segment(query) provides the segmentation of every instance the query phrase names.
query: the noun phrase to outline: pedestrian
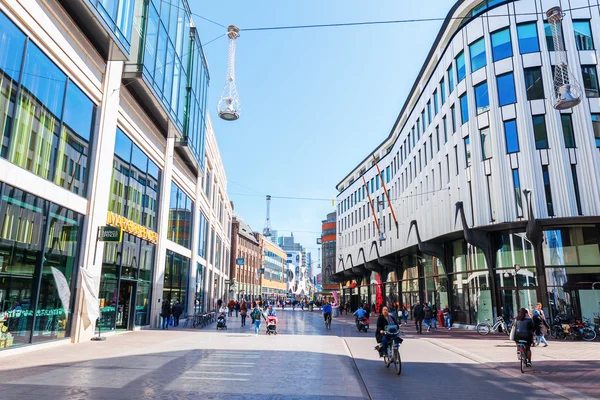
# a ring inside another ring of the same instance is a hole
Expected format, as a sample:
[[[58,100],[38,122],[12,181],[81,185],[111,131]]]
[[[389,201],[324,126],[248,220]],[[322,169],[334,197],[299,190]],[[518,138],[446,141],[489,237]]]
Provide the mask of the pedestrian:
[[[261,318],[263,317],[263,313],[258,305],[257,304],[252,313],[252,317],[254,322],[254,326],[255,334],[257,337],[259,334],[261,322]]]
[[[431,305],[430,303],[425,303],[424,308],[423,306],[424,321],[423,321],[426,327],[426,331],[429,332],[431,327],[432,312]]]
[[[174,327],[176,327],[179,325],[179,321],[180,317],[183,313],[183,309],[179,301],[176,301],[172,308],[172,313],[174,321]]]
[[[416,331],[418,334],[422,334],[422,326],[424,315],[423,306],[419,303],[421,302],[417,301],[414,306],[413,309],[413,318],[415,322]]]
[[[436,305],[434,303],[431,307],[432,315],[432,328],[437,330],[438,322],[438,310]]]
[[[447,304],[442,311],[444,319],[444,327],[449,330],[451,329],[451,316],[450,311]]]
[[[172,312],[170,303],[168,300],[164,300],[162,304],[161,310],[162,324],[162,329],[164,330],[168,330],[168,322]]]
[[[405,325],[407,325],[408,315],[409,317],[409,312],[406,306],[404,304],[402,307],[402,316],[404,324]]]
[[[240,306],[241,322],[241,327],[244,327],[245,325],[246,318],[247,314],[247,305],[244,299],[242,302]]]
[[[549,328],[547,322],[542,317],[540,310],[536,309],[533,314],[534,314],[533,320],[535,328],[535,333],[537,336],[536,345],[539,346],[543,342],[545,348],[548,344],[545,337],[544,337]],[[542,305],[538,303],[540,306]]]
[[[239,313],[240,309],[240,304],[238,300],[237,302],[236,300],[235,305],[236,318],[238,318]]]

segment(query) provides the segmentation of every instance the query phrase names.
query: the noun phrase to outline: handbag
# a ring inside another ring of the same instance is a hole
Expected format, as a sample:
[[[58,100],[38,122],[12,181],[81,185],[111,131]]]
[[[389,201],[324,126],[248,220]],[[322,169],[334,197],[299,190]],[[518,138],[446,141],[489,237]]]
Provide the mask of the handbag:
[[[168,324],[169,326],[173,326],[173,317],[171,316],[169,316]]]
[[[512,341],[514,341],[516,328],[516,324],[514,322],[511,327],[509,338]]]

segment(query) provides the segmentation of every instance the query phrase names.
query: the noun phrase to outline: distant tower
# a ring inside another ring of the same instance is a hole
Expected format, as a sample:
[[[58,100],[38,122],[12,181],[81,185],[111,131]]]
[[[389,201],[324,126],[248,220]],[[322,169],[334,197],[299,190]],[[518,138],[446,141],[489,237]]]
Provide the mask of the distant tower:
[[[271,196],[267,194],[266,199],[266,203],[267,207],[266,218],[265,226],[263,230],[263,236],[268,237],[272,236],[271,235],[270,213],[270,206]]]
[[[235,60],[236,40],[239,36],[239,28],[233,25],[229,25],[227,35],[229,39],[229,45],[228,68],[226,82],[220,99],[218,103],[218,116],[224,120],[231,121],[239,119],[240,115],[240,104],[235,81]]]

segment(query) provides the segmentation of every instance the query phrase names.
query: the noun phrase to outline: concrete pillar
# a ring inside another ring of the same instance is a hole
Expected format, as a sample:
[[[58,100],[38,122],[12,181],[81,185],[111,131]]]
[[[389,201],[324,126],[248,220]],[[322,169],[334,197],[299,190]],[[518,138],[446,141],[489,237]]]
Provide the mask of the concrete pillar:
[[[188,314],[194,313],[194,309],[196,297],[197,267],[200,261],[198,253],[199,239],[200,206],[200,199],[202,195],[202,173],[199,169],[198,175],[196,178],[196,185],[194,207],[193,214],[192,245],[191,249],[192,253],[190,269],[188,279],[188,284],[189,292],[187,297],[188,299]]]
[[[84,228],[84,239],[82,243],[82,268],[86,268],[94,278],[94,286],[95,294],[99,292],[104,245],[99,241],[96,250],[96,243],[98,227],[106,225],[112,174],[112,169],[120,94],[123,61],[108,61],[102,85],[102,97],[96,120],[96,135],[93,140],[93,147],[90,156],[88,216]],[[79,342],[88,340],[93,337],[96,321],[85,330],[82,321],[82,307],[85,302],[80,273],[77,277],[77,293],[75,303],[73,319],[72,342]]]

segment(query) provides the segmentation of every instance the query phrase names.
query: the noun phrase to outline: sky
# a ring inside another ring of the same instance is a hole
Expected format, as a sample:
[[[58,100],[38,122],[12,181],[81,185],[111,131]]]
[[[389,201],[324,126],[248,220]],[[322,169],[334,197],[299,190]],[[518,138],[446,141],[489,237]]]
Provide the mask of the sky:
[[[361,1],[357,0],[247,1],[188,0],[193,13],[227,26],[234,23],[242,30],[237,41],[236,66],[236,82],[241,104],[241,118],[233,122],[221,121],[217,115],[217,105],[225,82],[228,52],[226,36],[207,44],[204,49],[209,67],[210,83],[207,107],[211,117],[228,180],[228,192],[236,213],[256,231],[262,232],[266,218],[266,195],[327,199],[335,198],[337,184],[388,136],[440,28],[443,21],[311,29],[256,31],[243,32],[245,28],[445,17],[456,0],[430,0],[423,2],[400,0]],[[293,232],[296,240],[313,253],[313,260],[320,259],[316,239],[320,237],[321,221],[335,209],[330,200],[291,200],[274,198],[271,202],[271,228],[286,236]],[[224,28],[193,15],[202,43],[208,42],[226,32]]]

